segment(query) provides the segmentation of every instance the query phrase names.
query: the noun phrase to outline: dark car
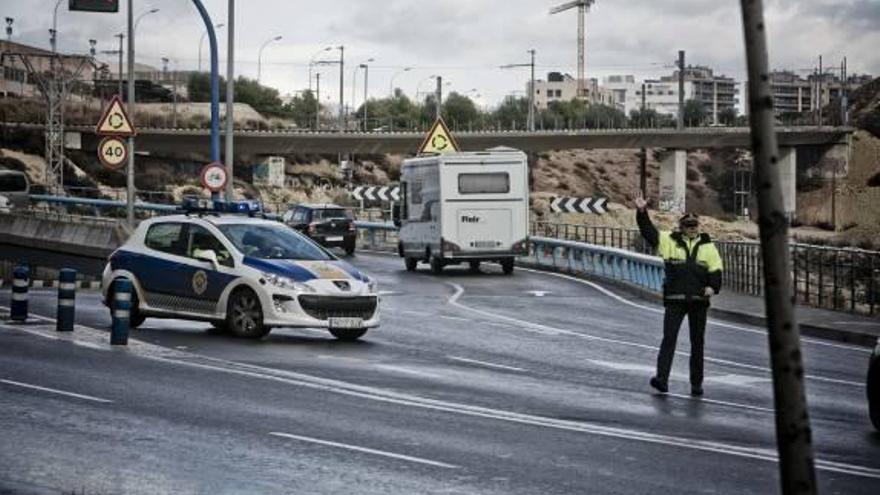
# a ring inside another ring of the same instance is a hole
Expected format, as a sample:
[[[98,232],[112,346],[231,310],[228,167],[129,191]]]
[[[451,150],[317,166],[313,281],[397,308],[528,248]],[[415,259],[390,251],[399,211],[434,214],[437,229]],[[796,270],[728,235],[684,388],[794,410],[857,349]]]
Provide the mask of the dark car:
[[[867,393],[870,417],[875,428],[880,432],[880,338],[870,359],[868,374],[866,382]]]
[[[352,213],[343,207],[331,204],[302,204],[291,207],[283,216],[284,223],[291,227],[303,233],[320,244],[327,247],[342,247],[347,255],[352,255],[355,251],[357,231]]]

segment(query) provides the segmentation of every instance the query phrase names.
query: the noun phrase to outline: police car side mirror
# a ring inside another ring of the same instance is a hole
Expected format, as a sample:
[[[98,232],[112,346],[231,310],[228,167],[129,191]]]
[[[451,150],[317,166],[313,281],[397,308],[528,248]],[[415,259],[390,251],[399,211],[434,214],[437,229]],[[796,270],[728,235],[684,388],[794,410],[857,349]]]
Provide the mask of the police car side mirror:
[[[216,269],[218,268],[219,262],[215,251],[211,250],[203,250],[196,253],[195,258],[199,260],[208,262],[212,263],[213,267]]]
[[[395,226],[399,228],[401,225],[401,212],[399,203],[395,203],[392,209],[392,221]]]

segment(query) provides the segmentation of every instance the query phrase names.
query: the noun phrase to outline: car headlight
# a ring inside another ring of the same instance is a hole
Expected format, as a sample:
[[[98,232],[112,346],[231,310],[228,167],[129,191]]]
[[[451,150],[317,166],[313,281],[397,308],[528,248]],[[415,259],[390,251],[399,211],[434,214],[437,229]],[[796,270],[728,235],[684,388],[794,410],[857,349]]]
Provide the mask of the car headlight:
[[[313,288],[303,283],[297,282],[287,277],[268,273],[262,273],[263,278],[270,284],[283,289],[290,289],[299,292],[306,292],[310,293],[315,291]]]

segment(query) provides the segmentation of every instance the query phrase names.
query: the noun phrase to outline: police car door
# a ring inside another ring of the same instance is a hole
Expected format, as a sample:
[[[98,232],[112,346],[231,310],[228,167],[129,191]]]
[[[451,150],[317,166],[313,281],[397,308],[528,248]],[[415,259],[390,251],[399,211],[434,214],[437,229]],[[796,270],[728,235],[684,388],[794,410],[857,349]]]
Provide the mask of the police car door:
[[[205,227],[195,224],[188,224],[187,260],[180,267],[180,274],[184,282],[176,287],[177,295],[188,301],[192,312],[205,313],[213,313],[217,312],[216,304],[227,285],[236,278],[234,271],[234,260],[230,250],[221,240]],[[214,252],[219,263],[215,266],[212,262],[198,259],[198,255],[210,250]]]

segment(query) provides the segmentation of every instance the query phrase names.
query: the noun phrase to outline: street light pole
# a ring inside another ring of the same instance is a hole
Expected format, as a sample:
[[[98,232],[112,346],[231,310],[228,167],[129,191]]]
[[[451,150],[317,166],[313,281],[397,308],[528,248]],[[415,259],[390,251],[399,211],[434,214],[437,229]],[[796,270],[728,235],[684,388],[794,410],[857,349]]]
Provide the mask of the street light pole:
[[[315,58],[322,53],[330,50],[334,47],[328,46],[312,55],[310,59],[308,67],[309,73],[309,89],[311,92],[312,86],[312,68],[314,64]]]
[[[402,73],[405,72],[412,70],[412,67],[406,67],[404,68],[393,75],[392,76],[389,85],[389,98],[392,98],[394,95],[394,88],[393,83],[395,78]]]
[[[225,164],[227,172],[227,180],[225,188],[226,201],[230,202],[234,200],[234,77],[235,73],[234,68],[234,57],[235,47],[234,43],[235,31],[235,0],[229,0],[227,17],[229,25],[227,35],[227,73],[226,96]]]
[[[58,51],[56,49],[57,43],[56,37],[57,35],[57,21],[58,9],[63,0],[57,0],[53,12],[53,21],[52,28],[50,32],[50,38],[51,50],[54,54]]]
[[[368,101],[368,64],[365,63],[361,65],[364,69],[364,86],[363,119],[363,131],[366,132],[367,130],[367,123],[368,111],[367,107]]]
[[[343,130],[344,122],[344,44],[337,47],[340,51],[340,57],[339,62],[340,66],[339,79],[339,108],[338,112],[339,116],[339,131]]]
[[[531,75],[529,93],[529,106],[527,123],[529,131],[535,131],[535,107],[534,103],[535,85],[535,55],[536,51],[533,49],[526,51],[531,55],[531,59],[529,63],[513,64],[508,64],[500,66],[501,69],[506,69],[518,67],[531,67]]]
[[[127,81],[128,89],[127,108],[130,118],[134,119],[135,92],[134,69],[134,58],[135,54],[134,33],[133,0],[128,0],[127,22],[128,36],[128,45],[127,68],[128,76]],[[134,147],[134,136],[129,136],[127,141],[128,149],[127,178],[126,182],[127,186],[127,206],[126,210],[127,224],[130,229],[134,229],[134,205],[135,185],[134,178],[135,170]]]
[[[202,35],[200,39],[199,45],[198,62],[198,72],[201,72],[202,66],[202,48],[204,40],[207,35],[207,29]],[[220,23],[215,25],[215,28],[218,29],[222,28],[226,24]]]
[[[269,39],[264,42],[260,48],[258,54],[258,67],[257,82],[259,83],[261,79],[261,67],[262,53],[265,47],[272,42],[281,40],[284,37],[280,35]]]
[[[319,71],[316,75],[316,106],[315,127],[316,131],[320,129],[320,113],[321,109],[320,98],[320,77],[321,75]]]
[[[118,94],[121,99],[123,96],[123,85],[122,80],[123,62],[123,58],[124,50],[123,46],[125,35],[124,33],[120,33],[115,36],[119,38],[118,63]]]

